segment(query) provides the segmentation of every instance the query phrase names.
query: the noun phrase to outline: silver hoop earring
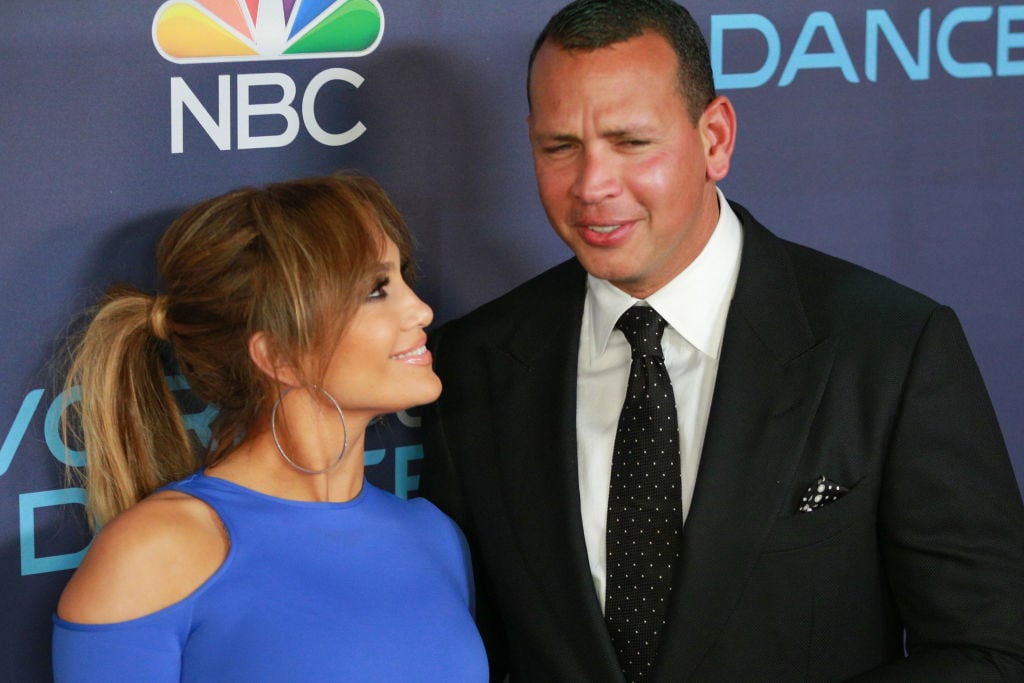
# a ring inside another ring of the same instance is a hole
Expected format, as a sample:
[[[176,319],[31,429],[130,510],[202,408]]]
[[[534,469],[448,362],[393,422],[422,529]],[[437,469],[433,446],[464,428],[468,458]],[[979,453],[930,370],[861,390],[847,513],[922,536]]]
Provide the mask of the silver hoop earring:
[[[272,408],[270,423],[273,440],[277,450],[286,463],[298,471],[312,475],[328,473],[339,465],[347,449],[347,426],[343,412],[339,405],[332,395],[321,387],[314,385],[314,389],[326,396],[337,412],[343,428],[343,446],[335,462],[320,470],[309,469],[294,462],[286,453],[279,440],[276,429],[276,415],[280,404],[284,396],[292,391],[293,387],[289,387],[279,394]]]

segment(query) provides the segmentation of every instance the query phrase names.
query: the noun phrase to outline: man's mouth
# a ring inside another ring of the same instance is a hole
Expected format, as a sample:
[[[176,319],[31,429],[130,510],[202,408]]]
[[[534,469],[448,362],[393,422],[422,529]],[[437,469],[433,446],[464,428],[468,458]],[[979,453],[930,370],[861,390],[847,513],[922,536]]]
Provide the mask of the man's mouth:
[[[616,223],[592,223],[580,221],[574,224],[583,242],[591,246],[600,248],[617,246],[625,242],[633,232],[636,221],[627,221]]]

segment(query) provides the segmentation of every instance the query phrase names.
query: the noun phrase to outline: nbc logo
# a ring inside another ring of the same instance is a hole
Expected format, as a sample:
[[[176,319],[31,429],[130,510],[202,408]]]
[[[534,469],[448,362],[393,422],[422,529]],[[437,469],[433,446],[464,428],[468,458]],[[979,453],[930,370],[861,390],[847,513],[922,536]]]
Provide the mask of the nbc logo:
[[[374,0],[168,0],[158,10],[153,20],[152,35],[156,50],[167,60],[178,63],[188,63],[344,57],[362,56],[374,51],[383,36],[384,18],[380,5]]]
[[[210,64],[233,62],[352,57],[367,55],[378,47],[384,32],[384,16],[377,0],[168,0],[155,12],[152,30],[153,44],[162,57],[177,64]],[[333,67],[316,74],[305,86],[299,98],[299,87],[288,73],[221,74],[217,76],[216,97],[204,103],[183,77],[171,77],[171,152],[177,155],[185,151],[186,112],[219,150],[283,147],[293,142],[302,128],[316,141],[327,146],[347,145],[367,131],[362,121],[343,123],[335,120],[322,122],[324,108],[321,104],[360,87],[365,79],[352,69]],[[252,120],[263,120],[262,124],[251,126]],[[211,90],[207,84],[200,92]]]

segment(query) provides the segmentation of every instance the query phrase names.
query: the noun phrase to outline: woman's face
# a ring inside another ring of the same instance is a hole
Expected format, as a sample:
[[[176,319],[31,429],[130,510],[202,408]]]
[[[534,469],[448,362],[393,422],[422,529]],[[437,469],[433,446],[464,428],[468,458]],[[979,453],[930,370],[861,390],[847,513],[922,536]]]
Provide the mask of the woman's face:
[[[345,412],[347,419],[371,419],[379,415],[431,402],[441,393],[441,381],[432,370],[432,356],[425,346],[427,338],[424,328],[432,321],[432,309],[418,298],[402,277],[399,251],[391,240],[387,240],[376,278],[367,284],[366,297],[347,327],[334,350],[322,382],[322,387],[332,395]]]

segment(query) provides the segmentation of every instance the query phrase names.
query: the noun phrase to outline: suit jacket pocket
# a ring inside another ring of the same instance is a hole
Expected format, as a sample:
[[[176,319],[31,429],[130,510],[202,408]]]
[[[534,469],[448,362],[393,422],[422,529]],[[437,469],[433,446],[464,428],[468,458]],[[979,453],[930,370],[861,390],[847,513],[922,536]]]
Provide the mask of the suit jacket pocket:
[[[877,487],[870,481],[863,479],[856,484],[842,497],[826,506],[810,512],[799,513],[794,509],[786,516],[778,518],[770,531],[764,547],[764,553],[791,551],[813,546],[831,539],[852,525],[869,523],[874,525],[877,512]]]

